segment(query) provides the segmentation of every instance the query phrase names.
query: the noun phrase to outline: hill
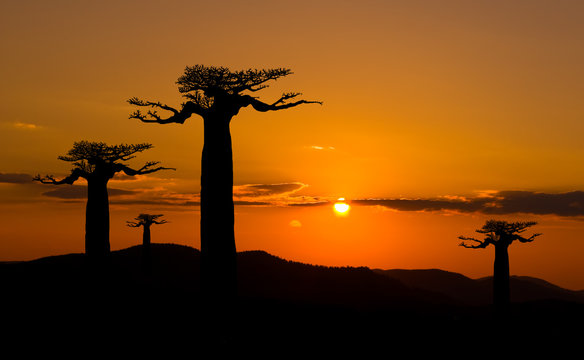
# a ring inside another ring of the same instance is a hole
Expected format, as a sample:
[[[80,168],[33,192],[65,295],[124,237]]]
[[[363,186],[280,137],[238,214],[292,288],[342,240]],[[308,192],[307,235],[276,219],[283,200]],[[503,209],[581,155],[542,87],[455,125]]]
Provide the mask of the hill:
[[[466,334],[481,334],[494,331],[512,334],[515,341],[543,338],[561,341],[583,335],[581,330],[573,331],[571,324],[584,321],[584,299],[581,293],[563,289],[539,279],[515,276],[512,280],[514,301],[512,314],[503,327],[492,315],[490,305],[490,279],[470,279],[462,275],[439,270],[374,270],[363,267],[329,267],[305,264],[282,259],[262,251],[238,252],[239,298],[234,312],[219,319],[208,312],[200,293],[200,251],[189,247],[169,244],[153,244],[151,267],[143,267],[141,246],[112,252],[107,266],[93,267],[82,253],[49,257],[27,262],[0,263],[0,279],[2,286],[2,308],[6,310],[3,322],[15,338],[65,339],[95,347],[98,338],[118,339],[126,344],[146,344],[166,349],[215,344],[243,349],[258,342],[265,348],[320,346],[385,347],[389,341],[395,349],[422,340],[429,342],[450,341]]]
[[[490,304],[492,299],[492,276],[478,279],[472,279],[460,274],[437,269],[413,270],[406,270],[398,269],[388,270],[374,269],[375,272],[397,280],[408,286],[438,293],[448,296],[460,304],[482,306]],[[511,276],[510,282],[511,290],[511,301],[517,303],[552,300],[575,302],[584,302],[583,292],[565,289],[550,283],[544,280],[526,276]]]

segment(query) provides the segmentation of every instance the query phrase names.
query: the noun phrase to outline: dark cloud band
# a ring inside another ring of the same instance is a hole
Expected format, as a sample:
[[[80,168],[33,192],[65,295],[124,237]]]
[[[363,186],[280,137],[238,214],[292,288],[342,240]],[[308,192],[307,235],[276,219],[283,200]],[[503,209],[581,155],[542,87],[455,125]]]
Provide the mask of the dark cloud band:
[[[502,214],[521,213],[543,215],[553,215],[573,217],[578,216],[584,216],[584,192],[580,191],[552,194],[527,191],[499,191],[487,197],[480,197],[465,199],[366,199],[350,201],[354,205],[382,206],[400,211],[456,211],[465,213],[476,212],[495,215]]]
[[[33,179],[32,175],[27,174],[17,173],[0,173],[0,183],[26,184],[32,183]]]

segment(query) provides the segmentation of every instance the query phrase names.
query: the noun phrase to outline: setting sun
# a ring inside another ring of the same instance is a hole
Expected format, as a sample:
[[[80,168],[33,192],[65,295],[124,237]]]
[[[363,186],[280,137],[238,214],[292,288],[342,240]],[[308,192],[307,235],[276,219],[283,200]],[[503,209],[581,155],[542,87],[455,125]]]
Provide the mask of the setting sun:
[[[347,214],[350,209],[350,207],[348,204],[344,203],[345,198],[339,198],[337,202],[334,204],[334,210],[337,214],[341,214],[343,215]]]

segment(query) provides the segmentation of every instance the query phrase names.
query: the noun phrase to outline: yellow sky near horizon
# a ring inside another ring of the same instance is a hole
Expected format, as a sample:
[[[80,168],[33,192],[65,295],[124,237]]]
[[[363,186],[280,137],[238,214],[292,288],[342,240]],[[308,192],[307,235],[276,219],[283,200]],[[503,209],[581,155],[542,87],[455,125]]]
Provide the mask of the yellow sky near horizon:
[[[151,125],[127,118],[134,108],[125,101],[134,96],[178,105],[182,101],[174,83],[188,64],[227,66],[231,69],[289,67],[295,74],[278,80],[257,95],[268,102],[286,91],[300,91],[306,99],[323,101],[323,105],[306,105],[280,112],[260,113],[245,108],[232,122],[235,182],[248,196],[252,185],[269,185],[274,194],[241,198],[246,201],[265,201],[273,206],[238,206],[236,241],[239,249],[264,248],[284,257],[333,265],[349,264],[382,267],[439,267],[478,276],[491,271],[491,251],[480,254],[456,247],[457,235],[470,235],[489,216],[538,219],[546,236],[512,250],[511,266],[523,275],[537,274],[574,288],[584,288],[584,268],[576,254],[583,253],[584,177],[582,135],[584,128],[584,67],[584,3],[575,0],[453,1],[295,1],[223,1],[219,3],[196,1],[7,1],[0,3],[0,80],[0,207],[5,215],[0,224],[0,261],[80,250],[83,227],[83,199],[68,190],[55,191],[52,187],[25,183],[11,175],[68,174],[70,164],[57,160],[78,140],[155,144],[130,162],[137,165],[153,159],[178,170],[132,181],[113,181],[109,188],[131,192],[112,197],[112,248],[131,244],[130,237],[139,235],[122,225],[145,206],[154,211],[161,208],[175,220],[159,230],[178,242],[197,246],[196,207],[184,211],[184,202],[196,202],[199,188],[202,121],[194,116],[183,125]],[[336,199],[402,199],[411,201],[354,205],[349,216],[337,219],[329,206],[288,206],[295,202],[329,201]],[[39,229],[23,228],[30,216],[53,229],[47,240],[38,241]],[[497,194],[501,212],[488,214],[479,199],[482,194]],[[439,202],[463,196],[470,205]],[[70,230],[58,223],[76,223]],[[433,235],[440,246],[431,247]],[[289,226],[294,219],[303,226]],[[369,241],[352,239],[364,235]]]

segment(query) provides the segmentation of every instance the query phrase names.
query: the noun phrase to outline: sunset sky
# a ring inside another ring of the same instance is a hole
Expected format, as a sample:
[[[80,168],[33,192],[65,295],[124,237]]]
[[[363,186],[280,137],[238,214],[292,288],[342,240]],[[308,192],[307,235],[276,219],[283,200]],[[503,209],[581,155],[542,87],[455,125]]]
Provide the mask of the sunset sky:
[[[492,274],[493,249],[473,250],[459,247],[458,235],[473,236],[487,219],[539,221],[532,231],[544,233],[530,244],[513,244],[510,248],[511,274],[539,277],[570,289],[584,290],[584,46],[584,2],[578,0],[384,1],[208,1],[99,1],[29,0],[0,2],[0,99],[0,261],[22,260],[83,251],[85,199],[83,184],[55,186],[31,182],[34,174],[67,176],[71,164],[56,159],[80,140],[101,141],[109,144],[150,142],[155,146],[128,163],[139,167],[151,159],[177,169],[134,178],[118,177],[110,181],[111,249],[120,249],[141,243],[141,232],[124,224],[142,212],[164,214],[169,223],[152,228],[152,242],[178,243],[200,248],[198,200],[203,127],[201,119],[194,116],[182,125],[146,124],[127,116],[136,109],[125,101],[134,96],[177,106],[183,101],[174,83],[188,65],[204,64],[240,69],[286,67],[295,72],[256,94],[269,103],[285,92],[302,92],[305,99],[323,101],[323,105],[309,104],[278,112],[261,113],[244,108],[232,121],[236,215],[236,242],[238,251],[259,249],[284,258],[319,265],[417,269],[439,268],[475,278]],[[344,196],[351,209],[341,217],[332,207],[336,199]]]

